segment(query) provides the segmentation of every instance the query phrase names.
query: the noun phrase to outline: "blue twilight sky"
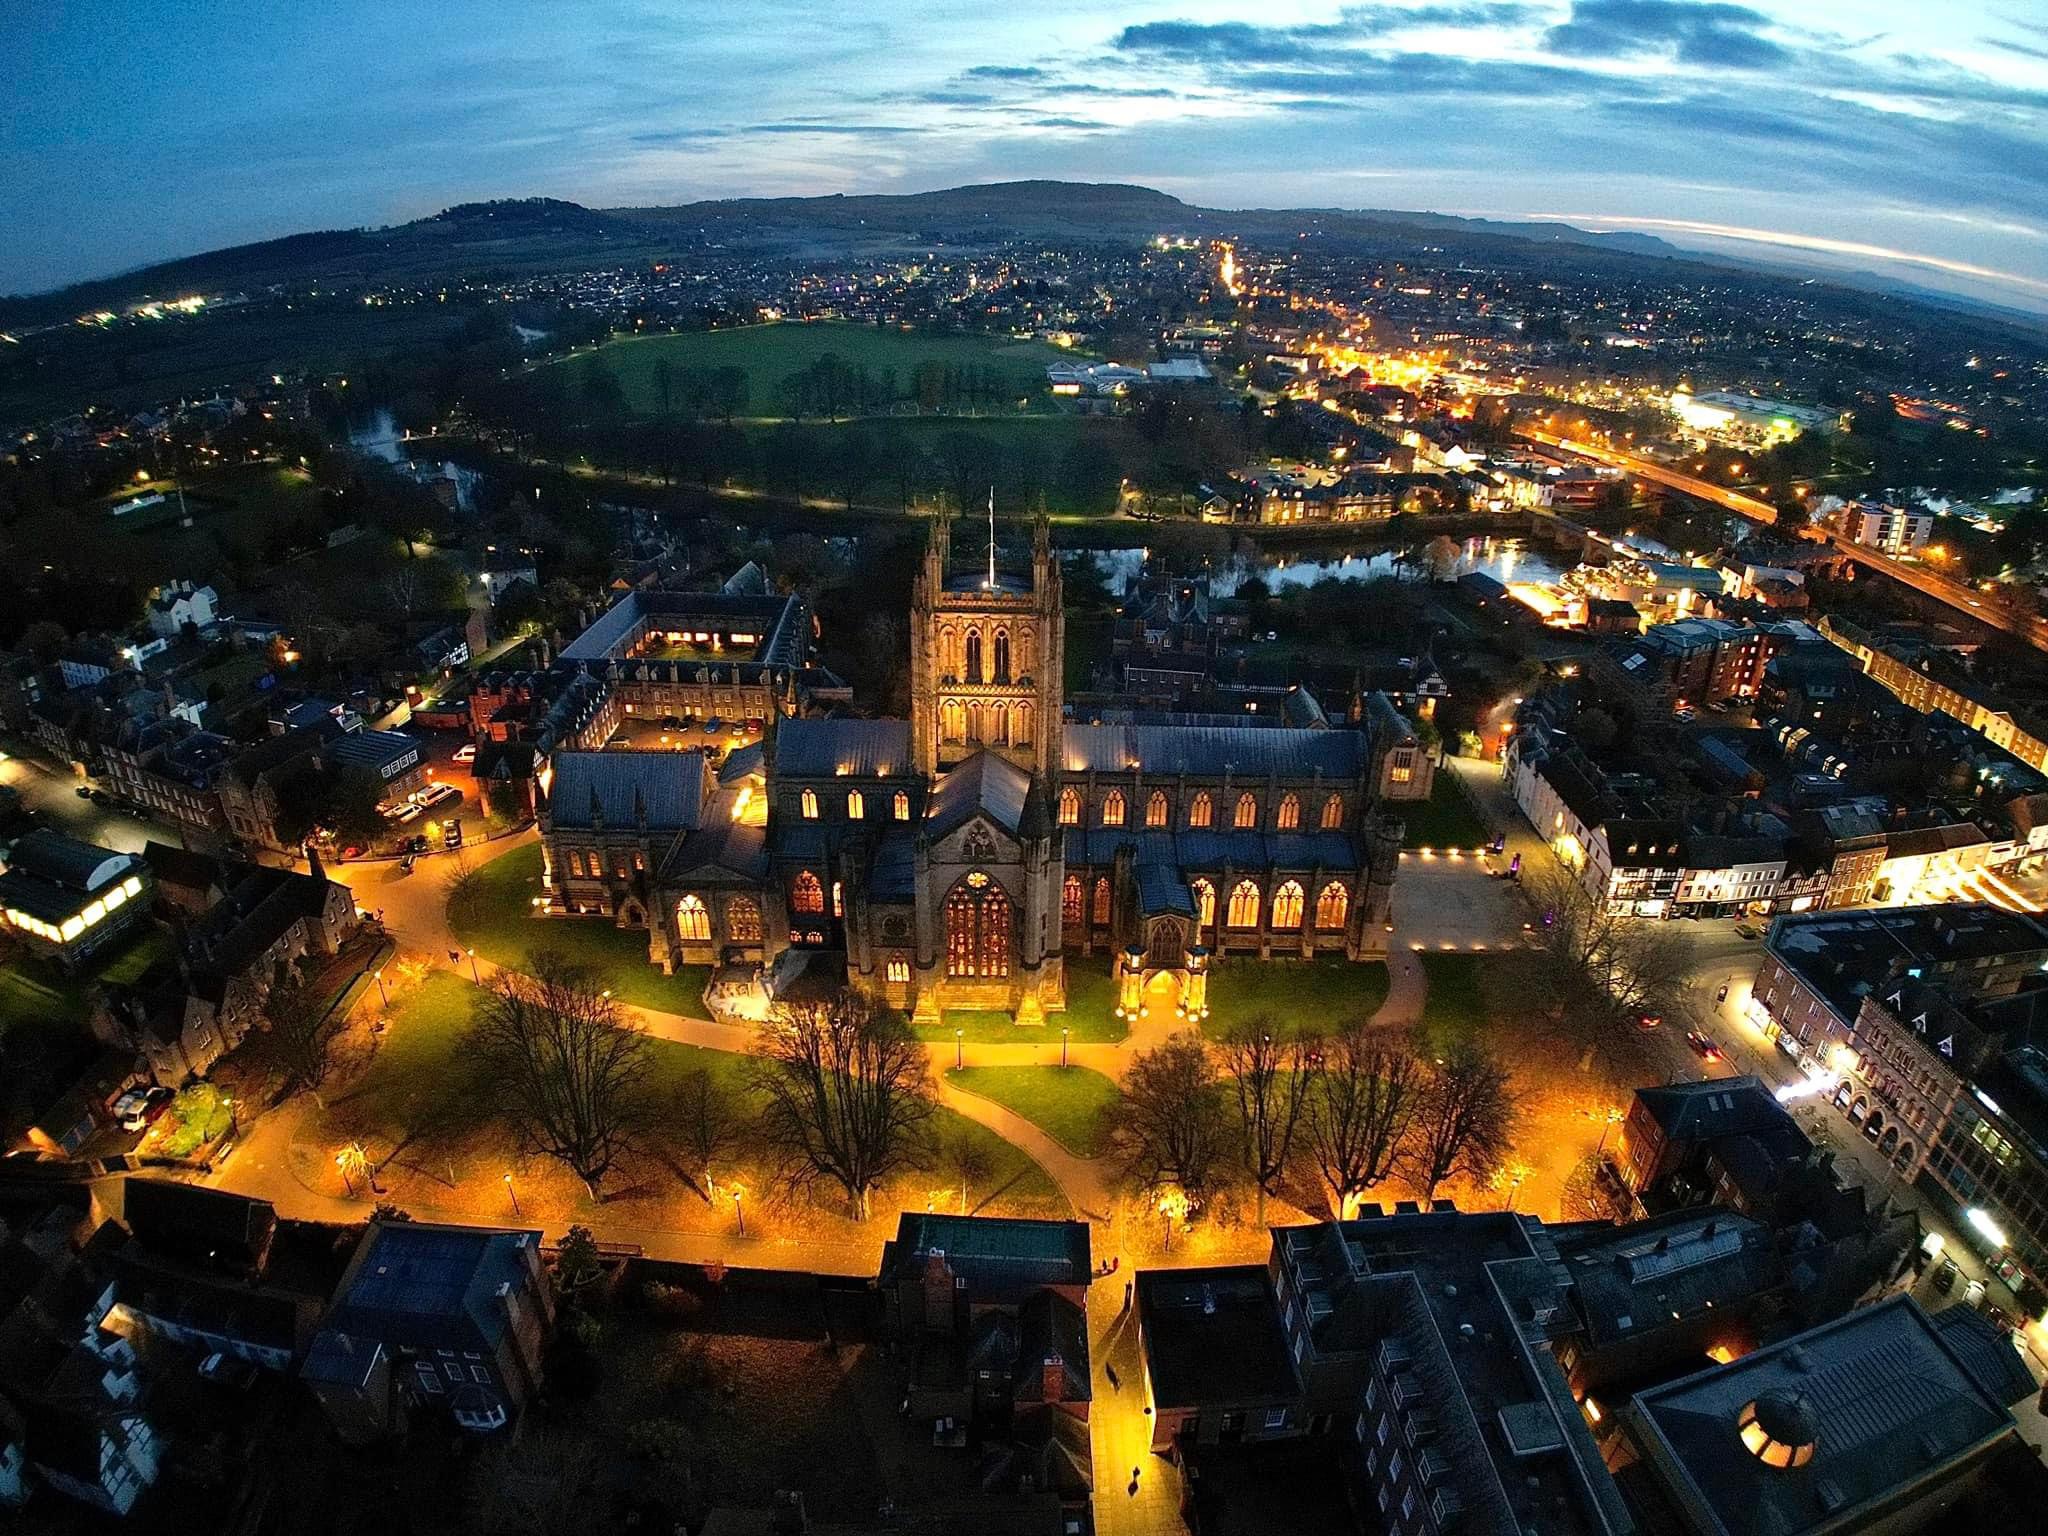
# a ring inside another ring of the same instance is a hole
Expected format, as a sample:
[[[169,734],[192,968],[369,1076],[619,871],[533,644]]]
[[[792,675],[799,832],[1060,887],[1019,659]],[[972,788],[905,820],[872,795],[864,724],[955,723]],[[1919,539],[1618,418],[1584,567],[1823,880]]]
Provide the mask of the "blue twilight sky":
[[[1026,176],[1142,182],[1209,205],[1377,207],[1568,219],[1591,227],[1644,229],[1681,243],[1857,266],[2048,310],[2048,0],[1391,0],[1348,4],[1295,0],[780,0],[427,0],[260,0],[112,0],[94,5],[13,0],[0,36],[0,291],[37,289],[170,256],[301,229],[394,223],[465,199],[546,194],[600,206],[751,194],[908,191]]]

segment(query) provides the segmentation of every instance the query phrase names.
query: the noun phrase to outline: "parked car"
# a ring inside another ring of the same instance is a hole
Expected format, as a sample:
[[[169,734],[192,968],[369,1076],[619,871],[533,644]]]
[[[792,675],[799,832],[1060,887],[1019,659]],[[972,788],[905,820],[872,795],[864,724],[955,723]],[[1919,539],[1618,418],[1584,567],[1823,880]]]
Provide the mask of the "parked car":
[[[428,810],[432,810],[452,802],[459,802],[462,798],[462,792],[457,786],[437,782],[419,794],[418,805]]]
[[[1746,922],[1738,922],[1735,926],[1734,931],[1738,936],[1747,940],[1755,940],[1761,937],[1760,930],[1750,923]]]
[[[1710,1061],[1722,1060],[1722,1053],[1719,1047],[1709,1036],[1698,1030],[1692,1030],[1687,1032],[1686,1041],[1693,1051],[1704,1059]]]
[[[89,800],[92,799],[95,792],[90,786],[80,785],[75,788],[75,794],[80,798]]]
[[[409,803],[397,809],[392,818],[396,823],[404,824],[419,818],[423,813],[423,807],[418,803]]]
[[[1663,1020],[1661,1015],[1650,1013],[1644,1013],[1637,1019],[1637,1027],[1642,1030],[1647,1031],[1653,1030],[1661,1026]]]
[[[1959,1272],[1959,1266],[1953,1258],[1944,1260],[1934,1276],[1933,1283],[1937,1291],[1946,1294],[1952,1290]]]
[[[451,819],[445,824],[443,836],[443,845],[445,849],[455,849],[461,847],[464,839],[463,824],[459,819]]]
[[[473,763],[477,754],[477,749],[475,743],[466,743],[456,749],[452,756],[452,761],[456,763],[465,764]]]

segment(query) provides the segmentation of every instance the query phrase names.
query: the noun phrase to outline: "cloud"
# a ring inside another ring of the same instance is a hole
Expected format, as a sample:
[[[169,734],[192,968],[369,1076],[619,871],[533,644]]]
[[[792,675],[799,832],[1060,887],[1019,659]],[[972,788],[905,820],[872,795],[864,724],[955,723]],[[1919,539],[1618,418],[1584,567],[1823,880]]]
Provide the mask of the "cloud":
[[[973,78],[1020,81],[1045,79],[1048,71],[1036,66],[992,65],[978,65],[965,70],[965,76]]]
[[[1507,0],[1479,0],[1475,3],[1404,6],[1354,6],[1342,11],[1340,21],[1275,27],[1238,21],[1212,23],[1172,20],[1126,26],[1115,37],[1117,51],[1185,61],[1241,64],[1309,59],[1333,48],[1354,48],[1403,31],[1436,28],[1470,31],[1514,26],[1549,14],[1544,7]]]
[[[1749,7],[1710,0],[1576,0],[1569,20],[1546,31],[1543,42],[1550,52],[1573,57],[1620,58],[1661,55],[1687,65],[1763,69],[1789,62],[1793,56],[1788,49],[1760,34],[1772,25],[1769,17]]]

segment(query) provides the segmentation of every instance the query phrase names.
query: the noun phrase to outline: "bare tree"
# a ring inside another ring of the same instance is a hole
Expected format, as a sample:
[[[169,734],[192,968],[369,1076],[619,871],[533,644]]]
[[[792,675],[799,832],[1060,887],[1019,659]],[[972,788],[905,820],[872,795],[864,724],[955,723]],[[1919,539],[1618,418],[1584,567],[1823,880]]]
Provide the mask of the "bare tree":
[[[994,1165],[987,1145],[979,1133],[980,1128],[968,1121],[955,1126],[951,1133],[942,1138],[939,1150],[939,1165],[950,1183],[957,1182],[960,1193],[960,1208],[963,1215],[970,1210],[970,1187],[990,1176]]]
[[[860,994],[845,991],[829,1001],[782,1005],[764,1029],[759,1045],[755,1078],[764,1098],[760,1129],[780,1160],[782,1175],[799,1188],[829,1181],[844,1190],[859,1220],[868,1217],[872,1192],[889,1176],[924,1162],[934,1105],[925,1050],[896,1016],[882,1013]]]
[[[1220,1047],[1223,1073],[1235,1096],[1241,1163],[1257,1190],[1257,1221],[1264,1226],[1266,1198],[1290,1164],[1307,1097],[1306,1088],[1319,1047],[1313,1039],[1276,1040],[1272,1019],[1254,1015],[1229,1029]]]
[[[1532,881],[1526,889],[1540,917],[1534,928],[1535,984],[1560,1019],[1568,1014],[1602,1020],[1610,1025],[1631,1024],[1645,1015],[1663,1015],[1674,1006],[1691,958],[1685,941],[1670,925],[1617,914],[1568,873],[1557,870]]]
[[[675,1127],[695,1178],[702,1184],[707,1199],[715,1197],[715,1169],[741,1139],[741,1127],[731,1093],[707,1070],[699,1069],[690,1073],[677,1092],[675,1106]]]
[[[1588,1152],[1577,1162],[1566,1176],[1561,1192],[1560,1213],[1565,1221],[1620,1221],[1626,1213],[1607,1174],[1604,1157],[1596,1152]]]
[[[333,1064],[336,1043],[345,1023],[345,1016],[299,977],[285,970],[273,983],[264,1003],[265,1031],[259,1038],[260,1054],[281,1073],[288,1091],[309,1090],[323,1109],[325,1105],[319,1091]]]
[[[1460,1040],[1432,1062],[1424,1075],[1414,1126],[1407,1150],[1412,1181],[1422,1198],[1428,1201],[1444,1181],[1456,1174],[1482,1179],[1498,1166],[1509,1149],[1517,1110],[1505,1067],[1478,1043]]]
[[[1189,1030],[1172,1036],[1163,1045],[1135,1057],[1123,1082],[1120,1099],[1114,1110],[1113,1138],[1129,1178],[1142,1187],[1176,1184],[1192,1198],[1199,1198],[1214,1186],[1218,1166],[1229,1156],[1230,1134],[1215,1066],[1200,1035]]]
[[[594,974],[550,950],[532,955],[532,976],[501,972],[493,981],[471,1035],[477,1057],[500,1085],[523,1137],[532,1148],[566,1163],[597,1199],[600,1184],[645,1118],[644,1087],[652,1066],[647,1037],[626,1016]]]
[[[1346,1022],[1328,1044],[1321,1065],[1307,1086],[1304,1139],[1308,1156],[1329,1193],[1339,1220],[1354,1214],[1359,1197],[1388,1178],[1400,1157],[1419,1109],[1423,1076],[1420,1062],[1405,1041],[1392,1046],[1362,1018]]]
[[[481,869],[464,847],[448,863],[442,881],[444,904],[451,916],[460,922],[470,916],[482,895]]]

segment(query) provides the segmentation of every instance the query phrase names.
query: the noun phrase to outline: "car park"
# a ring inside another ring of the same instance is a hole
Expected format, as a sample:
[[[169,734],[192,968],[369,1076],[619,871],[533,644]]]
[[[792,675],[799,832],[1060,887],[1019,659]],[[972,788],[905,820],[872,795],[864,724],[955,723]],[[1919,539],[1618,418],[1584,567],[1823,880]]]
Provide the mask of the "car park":
[[[462,798],[462,791],[454,785],[442,783],[436,783],[418,794],[417,805],[427,810],[433,810],[453,802],[459,802]]]
[[[396,809],[391,819],[400,824],[407,823],[420,817],[423,813],[423,807],[417,803],[408,803]]]

